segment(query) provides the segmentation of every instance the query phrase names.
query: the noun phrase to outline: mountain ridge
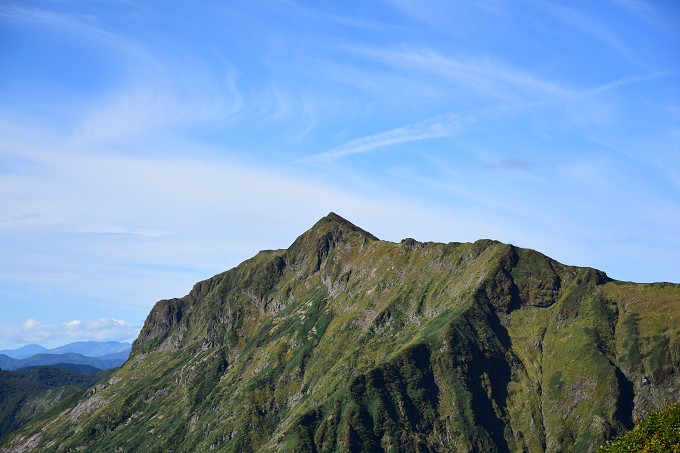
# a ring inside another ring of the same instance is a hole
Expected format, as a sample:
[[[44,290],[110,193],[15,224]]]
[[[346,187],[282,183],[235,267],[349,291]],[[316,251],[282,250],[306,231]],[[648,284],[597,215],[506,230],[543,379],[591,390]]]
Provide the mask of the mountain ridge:
[[[12,371],[28,367],[56,365],[61,363],[79,365],[87,365],[92,366],[100,370],[114,368],[123,364],[128,358],[128,350],[117,353],[96,357],[85,356],[77,353],[50,354],[44,353],[37,354],[21,359],[14,359],[3,354],[0,354],[0,369],[8,371]]]
[[[112,341],[77,341],[53,348],[46,348],[38,344],[30,344],[14,349],[10,349],[0,350],[0,353],[15,359],[23,359],[38,354],[52,354],[75,353],[90,357],[97,357],[109,354],[119,353],[130,349],[131,344],[126,342]]]
[[[96,391],[46,425],[30,424],[3,445],[0,451],[63,450],[80,447],[94,451],[148,449],[243,451],[391,451],[398,447],[405,451],[591,451],[608,438],[629,428],[634,420],[678,398],[680,353],[677,322],[680,285],[621,283],[592,268],[566,266],[538,252],[490,240],[467,243],[428,243],[407,239],[397,243],[384,241],[330,213],[283,250],[265,250],[230,270],[197,283],[186,297],[159,301],[150,312],[133,347],[129,361]],[[163,414],[173,412],[172,423]],[[150,426],[155,436],[145,435]]]
[[[14,359],[20,359],[32,356],[33,355],[46,352],[48,349],[40,345],[36,344],[29,344],[18,348],[12,349],[0,350],[0,354],[5,355]]]

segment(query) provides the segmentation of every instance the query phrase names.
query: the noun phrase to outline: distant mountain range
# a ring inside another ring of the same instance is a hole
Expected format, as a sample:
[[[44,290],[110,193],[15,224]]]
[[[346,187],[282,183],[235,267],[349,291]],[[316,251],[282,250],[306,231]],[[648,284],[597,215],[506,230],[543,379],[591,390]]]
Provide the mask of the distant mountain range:
[[[0,354],[5,355],[14,359],[22,359],[33,356],[37,354],[59,354],[74,353],[89,357],[99,357],[130,350],[131,344],[126,342],[110,341],[105,342],[91,341],[80,341],[71,343],[55,348],[49,349],[37,344],[30,344],[16,349],[0,350]]]
[[[37,344],[30,344],[16,349],[4,350],[0,350],[0,354],[2,354],[15,359],[21,359],[49,351],[48,349],[44,347]]]
[[[63,401],[81,394],[112,372],[110,369],[118,367],[126,361],[130,352],[131,344],[114,341],[103,342],[89,341],[81,341],[50,349],[33,343],[16,349],[0,350],[0,438],[23,425],[29,420],[42,414],[57,409],[59,404]]]
[[[50,349],[45,348],[36,344],[27,345],[16,349],[0,351],[0,369],[12,371],[23,368],[48,365],[66,364],[83,365],[96,368],[100,370],[114,368],[123,364],[128,358],[131,346],[129,343],[113,341],[106,342],[86,341],[81,341]]]

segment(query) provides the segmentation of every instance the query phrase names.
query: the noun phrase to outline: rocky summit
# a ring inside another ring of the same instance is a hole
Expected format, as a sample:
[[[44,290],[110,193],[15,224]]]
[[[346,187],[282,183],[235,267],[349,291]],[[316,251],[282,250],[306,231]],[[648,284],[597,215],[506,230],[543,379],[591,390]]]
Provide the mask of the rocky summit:
[[[263,251],[235,268],[196,284],[187,296],[158,302],[152,309],[126,363],[84,395],[65,402],[4,440],[0,451],[126,451],[297,451],[512,452],[593,451],[608,439],[631,428],[635,421],[680,399],[680,285],[665,283],[641,284],[612,280],[599,270],[564,265],[537,252],[490,240],[469,243],[423,243],[409,238],[397,243],[382,241],[332,212],[295,240],[288,249]]]

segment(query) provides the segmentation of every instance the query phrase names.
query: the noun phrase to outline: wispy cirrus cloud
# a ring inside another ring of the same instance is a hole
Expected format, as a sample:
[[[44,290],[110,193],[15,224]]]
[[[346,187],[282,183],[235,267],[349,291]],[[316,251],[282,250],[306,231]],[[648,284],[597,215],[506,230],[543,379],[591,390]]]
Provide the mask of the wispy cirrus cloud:
[[[589,35],[598,40],[615,51],[624,58],[639,64],[638,58],[634,56],[628,46],[621,37],[611,31],[607,23],[601,20],[597,17],[575,8],[560,5],[544,0],[530,0],[530,3],[534,5],[537,9],[546,14],[557,19],[566,25]]]
[[[351,140],[333,149],[311,156],[308,160],[323,161],[333,160],[356,154],[364,153],[400,144],[454,136],[464,132],[473,121],[469,118],[464,118],[454,115],[444,115],[417,122],[408,124],[389,130]]]
[[[71,14],[63,12],[56,12],[45,8],[20,6],[9,4],[0,6],[0,19],[15,22],[38,24],[43,27],[51,28],[77,35],[91,42],[106,46],[110,52],[109,56],[133,58],[140,62],[153,57],[152,52],[130,39],[120,34],[107,29],[102,23],[98,21],[96,15],[80,14]]]
[[[613,3],[620,6],[628,9],[637,13],[644,14],[650,13],[653,9],[651,4],[645,1],[641,0],[609,0]]]
[[[158,238],[169,234],[165,231],[141,228],[137,228],[114,225],[110,225],[106,226],[103,225],[99,226],[94,226],[77,230],[78,233],[83,234],[114,236],[123,236],[135,238]]]
[[[511,3],[492,0],[460,2],[436,2],[423,9],[421,2],[410,0],[390,0],[394,6],[411,17],[442,29],[466,28],[480,21],[480,17],[475,10],[494,14],[503,18],[508,22],[514,22],[518,27],[522,24],[520,17],[529,17],[533,20],[541,22],[552,19],[574,31],[593,38],[611,49],[623,58],[634,63],[640,63],[640,56],[635,54],[624,36],[616,33],[608,21],[593,13],[593,8],[580,8],[570,5],[565,7],[565,2],[556,2],[548,0],[525,0]],[[640,14],[650,15],[651,9],[645,2],[633,0],[611,0]]]
[[[244,105],[243,97],[236,85],[236,73],[227,65],[224,74],[218,79],[205,68],[202,72],[200,63],[174,62],[169,67],[192,67],[193,74],[189,76],[181,69],[170,77],[164,72],[149,71],[149,73],[139,74],[131,84],[123,86],[92,104],[82,118],[70,143],[75,146],[90,145],[102,142],[114,142],[119,139],[123,140],[147,132],[153,132],[165,127],[179,127],[214,122],[227,119],[241,111]]]
[[[680,16],[680,11],[674,2],[653,2],[642,0],[608,0],[612,3],[630,12],[647,24],[651,26],[656,30],[663,32],[669,38],[677,43],[678,42],[677,23]]]
[[[528,115],[533,111],[540,113],[547,108],[552,110],[551,114],[557,114],[555,124],[579,128],[606,124],[617,117],[617,98],[622,90],[628,89],[633,85],[651,82],[655,80],[677,76],[674,71],[652,71],[622,77],[588,86],[561,81],[557,75],[518,66],[490,57],[464,57],[445,54],[430,48],[420,48],[407,46],[388,48],[374,48],[363,46],[346,47],[351,54],[375,63],[381,63],[394,72],[415,80],[412,91],[408,81],[404,83],[404,91],[420,92],[417,85],[425,78],[431,78],[431,84],[440,88],[449,87],[444,97],[459,102],[476,97],[473,105],[480,106],[480,99],[500,104],[506,110]],[[382,87],[379,71],[370,83]],[[363,77],[349,77],[349,79],[372,79],[367,74]]]
[[[541,77],[523,68],[519,68],[491,57],[463,57],[447,55],[430,48],[403,47],[387,49],[383,48],[348,46],[347,51],[370,61],[382,63],[402,74],[407,73],[419,74],[418,81],[423,74],[437,77],[439,83],[472,91],[476,94],[498,101],[515,101],[550,96],[564,97],[572,93],[571,89],[545,77]]]
[[[0,18],[41,27],[75,37],[107,56],[106,60],[77,61],[82,77],[87,78],[93,66],[114,67],[117,71],[107,75],[107,83],[96,92],[78,99],[69,99],[70,105],[62,104],[60,114],[73,119],[72,134],[68,144],[75,146],[89,146],[103,142],[110,143],[169,127],[178,127],[223,121],[240,112],[244,106],[244,99],[237,85],[237,69],[220,55],[204,55],[186,51],[176,40],[168,40],[151,26],[143,35],[127,34],[116,24],[99,20],[97,16],[79,13],[55,12],[44,8],[11,6],[0,7]],[[149,36],[165,44],[153,48],[149,44]],[[60,93],[49,93],[56,96]]]
[[[437,0],[428,2],[427,7],[423,7],[423,2],[415,0],[387,0],[392,6],[403,14],[419,22],[448,33],[467,32],[472,28],[479,18],[489,14],[502,17],[505,13],[509,3],[498,0],[470,0],[463,2],[454,2]]]

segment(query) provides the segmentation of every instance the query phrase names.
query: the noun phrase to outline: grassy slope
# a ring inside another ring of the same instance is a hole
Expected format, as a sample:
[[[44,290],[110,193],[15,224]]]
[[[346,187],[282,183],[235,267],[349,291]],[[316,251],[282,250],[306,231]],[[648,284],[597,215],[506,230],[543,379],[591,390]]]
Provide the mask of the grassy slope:
[[[84,447],[89,451],[140,450],[203,451],[213,448],[223,451],[278,450],[301,451],[556,451],[587,451],[632,425],[633,414],[655,410],[678,396],[678,337],[676,323],[680,290],[678,285],[640,285],[610,281],[596,270],[563,266],[540,254],[491,241],[479,241],[473,244],[384,243],[344,221],[329,215],[286,250],[265,251],[232,270],[197,284],[185,298],[159,302],[153,309],[127,363],[98,391],[47,424],[28,426],[7,448],[55,451]]]
[[[78,373],[49,366],[44,366],[14,371],[6,371],[0,370],[0,438],[17,429],[33,418],[47,412],[59,403],[75,394],[80,395],[84,389],[91,387],[101,378],[105,376],[109,371],[89,374]]]

